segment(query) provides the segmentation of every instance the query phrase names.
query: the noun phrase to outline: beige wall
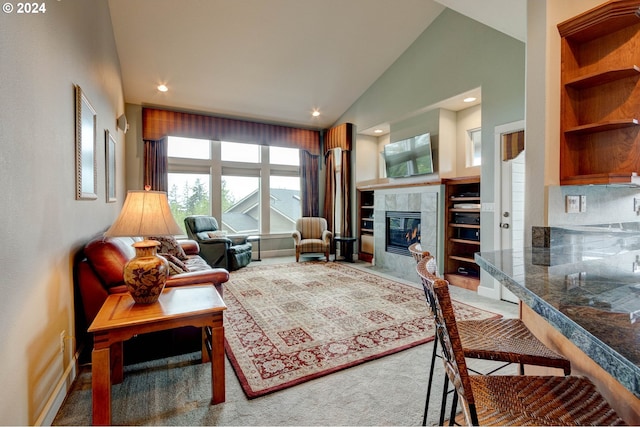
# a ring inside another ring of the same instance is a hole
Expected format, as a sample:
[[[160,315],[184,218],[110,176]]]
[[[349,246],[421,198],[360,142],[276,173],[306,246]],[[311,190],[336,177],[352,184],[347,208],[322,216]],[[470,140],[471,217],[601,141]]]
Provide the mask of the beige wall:
[[[526,147],[525,230],[525,246],[531,245],[531,226],[549,225],[549,216],[555,216],[555,211],[549,211],[548,186],[559,184],[560,91],[560,38],[557,28],[557,24],[602,3],[602,0],[527,0],[527,44],[526,73],[528,77],[526,81],[526,116],[525,143]],[[605,186],[600,191],[609,191]]]
[[[481,128],[482,105],[478,105],[457,112],[456,117],[456,137],[457,159],[457,176],[467,176],[480,175],[481,170],[481,166],[467,166],[467,156],[472,154],[470,151],[470,141],[468,131],[474,129]],[[488,141],[485,143],[493,143],[493,141]]]
[[[116,127],[116,118],[125,111],[119,63],[115,48],[107,0],[67,0],[46,2],[46,13],[32,16],[2,13],[0,17],[0,83],[2,98],[0,129],[1,235],[4,243],[0,258],[0,325],[0,425],[25,425],[50,422],[66,391],[65,376],[73,365],[74,331],[72,268],[73,257],[86,240],[109,225],[118,213],[124,191],[124,136]],[[98,200],[75,201],[74,84],[80,85],[97,111],[97,168]],[[117,141],[117,203],[105,203],[104,129],[110,129]],[[61,354],[59,342],[61,331],[66,331],[65,351]]]

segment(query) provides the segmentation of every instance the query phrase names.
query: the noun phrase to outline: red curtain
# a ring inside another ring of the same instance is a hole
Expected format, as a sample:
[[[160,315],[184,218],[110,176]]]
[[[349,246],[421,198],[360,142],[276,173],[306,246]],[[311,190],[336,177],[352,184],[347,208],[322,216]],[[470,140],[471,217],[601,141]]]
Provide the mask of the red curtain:
[[[157,141],[144,140],[144,186],[149,185],[151,190],[168,192],[168,169],[167,146],[167,138],[163,138]]]
[[[301,194],[302,216],[310,216],[315,217],[319,216],[319,163],[318,156],[313,155],[304,150],[300,150],[300,182]]]

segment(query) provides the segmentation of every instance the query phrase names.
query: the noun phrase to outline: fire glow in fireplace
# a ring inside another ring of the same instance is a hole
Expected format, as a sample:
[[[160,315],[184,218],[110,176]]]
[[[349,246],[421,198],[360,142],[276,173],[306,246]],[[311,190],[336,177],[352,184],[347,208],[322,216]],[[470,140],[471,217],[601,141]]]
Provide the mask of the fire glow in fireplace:
[[[387,252],[409,256],[411,256],[408,247],[412,244],[420,241],[420,232],[421,212],[415,212],[387,211],[385,214],[386,218],[386,240],[385,249]]]

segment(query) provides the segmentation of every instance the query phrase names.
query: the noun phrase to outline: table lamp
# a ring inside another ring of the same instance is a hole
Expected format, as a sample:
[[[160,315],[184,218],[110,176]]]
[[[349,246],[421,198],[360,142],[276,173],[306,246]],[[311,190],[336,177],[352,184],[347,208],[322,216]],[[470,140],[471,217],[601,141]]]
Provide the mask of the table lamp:
[[[148,304],[156,302],[165,286],[169,273],[169,268],[167,260],[156,253],[160,243],[155,240],[148,240],[149,236],[170,236],[184,233],[173,218],[165,192],[144,190],[146,191],[129,191],[120,214],[113,224],[105,233],[105,237],[132,237],[139,236],[146,239],[132,244],[137,254],[124,266],[124,281],[135,302],[139,303]]]

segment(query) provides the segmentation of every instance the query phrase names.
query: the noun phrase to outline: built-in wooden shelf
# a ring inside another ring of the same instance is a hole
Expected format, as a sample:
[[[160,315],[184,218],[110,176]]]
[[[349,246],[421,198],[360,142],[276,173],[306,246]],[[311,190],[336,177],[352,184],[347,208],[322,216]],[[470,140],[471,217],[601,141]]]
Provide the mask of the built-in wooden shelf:
[[[592,123],[571,128],[566,129],[564,134],[588,135],[597,132],[601,132],[629,127],[638,126],[638,119],[632,118],[628,118],[626,119],[610,120],[610,121],[598,123]]]
[[[374,218],[372,217],[374,210],[374,191],[371,189],[364,190],[358,189],[357,197],[358,209],[358,223],[360,226],[358,233],[358,258],[365,261],[369,262],[373,259],[374,251]]]
[[[633,174],[640,171],[640,83],[640,48],[640,0],[611,0],[559,24],[558,29],[561,39],[561,88],[560,181],[561,185],[575,185],[631,183]]]
[[[627,68],[616,69],[612,69],[601,72],[598,72],[572,79],[565,83],[566,86],[578,89],[582,89],[608,83],[629,77],[636,76],[636,77],[640,76],[640,67],[634,65]]]
[[[480,241],[471,240],[465,239],[461,239],[454,238],[450,239],[451,242],[462,243],[472,245],[480,246]]]
[[[445,187],[445,242],[444,277],[452,285],[476,291],[479,285],[479,268],[475,262],[473,254],[480,250],[480,240],[473,240],[467,239],[460,235],[461,230],[480,230],[480,208],[462,208],[453,206],[464,204],[480,204],[480,178],[476,176],[462,178],[446,179],[442,180]],[[457,217],[459,213],[464,213],[476,219],[477,223],[468,224],[463,222]],[[461,274],[461,271],[474,272],[477,274]]]

